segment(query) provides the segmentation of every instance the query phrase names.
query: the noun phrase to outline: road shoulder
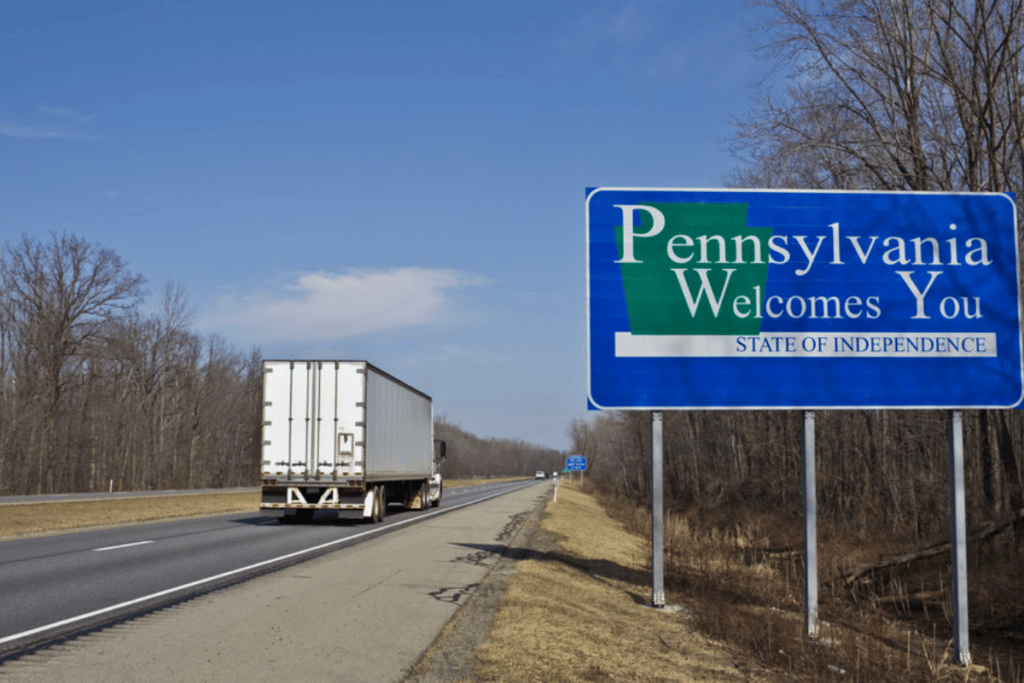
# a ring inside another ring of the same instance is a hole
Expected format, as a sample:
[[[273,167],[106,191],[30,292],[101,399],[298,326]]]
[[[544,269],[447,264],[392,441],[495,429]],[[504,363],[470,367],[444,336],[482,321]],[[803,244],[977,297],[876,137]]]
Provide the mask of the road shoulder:
[[[549,493],[543,502],[528,513],[522,515],[515,525],[505,530],[508,536],[506,547],[473,594],[445,626],[438,638],[416,664],[405,683],[454,683],[478,680],[476,652],[487,639],[508,584],[515,572],[517,562],[554,549],[558,540],[555,535],[540,528],[547,502],[552,498]]]
[[[692,628],[686,607],[658,611],[650,607],[649,544],[607,516],[593,497],[563,486],[556,502],[550,497],[536,525],[527,524],[469,602],[457,614],[415,668],[407,683],[439,683],[443,681],[615,681],[619,680],[740,682],[773,680],[772,676],[748,657],[723,644],[711,641]]]

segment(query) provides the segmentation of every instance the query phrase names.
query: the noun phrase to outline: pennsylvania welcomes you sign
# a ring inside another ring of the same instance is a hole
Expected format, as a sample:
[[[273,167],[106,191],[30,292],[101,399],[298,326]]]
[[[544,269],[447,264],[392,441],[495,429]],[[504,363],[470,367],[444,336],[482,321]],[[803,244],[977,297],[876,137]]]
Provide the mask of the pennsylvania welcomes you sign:
[[[589,404],[599,409],[916,407],[923,408],[1014,407],[1024,394],[1015,203],[1010,194],[893,193],[595,188],[586,194],[589,373]]]

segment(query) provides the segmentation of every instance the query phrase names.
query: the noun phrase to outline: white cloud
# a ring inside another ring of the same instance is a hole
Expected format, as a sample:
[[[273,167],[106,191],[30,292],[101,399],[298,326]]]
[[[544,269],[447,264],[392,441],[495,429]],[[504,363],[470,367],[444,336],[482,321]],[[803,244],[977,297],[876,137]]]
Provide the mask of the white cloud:
[[[706,52],[706,45],[694,43],[692,37],[669,28],[689,19],[677,4],[662,2],[604,2],[589,5],[580,16],[574,29],[570,29],[562,39],[563,50],[580,58],[594,59],[607,64],[636,88],[642,88],[667,79],[675,80],[694,71],[692,67],[694,60]]]
[[[48,116],[56,118],[64,118],[69,116],[73,113],[69,108],[63,107],[54,107],[41,105],[37,107],[38,111]]]
[[[30,139],[69,139],[79,137],[64,131],[36,126],[19,124],[8,121],[0,120],[0,134],[8,137]]]
[[[22,119],[33,119],[27,123],[16,121],[0,110],[0,136],[25,139],[97,140],[96,136],[83,131],[81,125],[98,119],[98,114],[79,115],[73,109],[41,105],[36,107],[35,113]]]
[[[615,12],[606,18],[604,29],[605,35],[618,44],[629,45],[641,41],[650,34],[652,27],[650,16],[644,14],[636,3],[629,3],[625,5],[615,8]]]
[[[673,0],[604,0],[588,3],[560,38],[562,50],[575,57],[588,60],[597,65],[607,65],[635,89],[645,89],[654,85],[677,84],[683,80],[706,81],[710,63],[721,71],[723,60],[732,60],[737,53],[744,54],[742,49],[736,49],[745,39],[738,27],[740,20],[723,22],[721,13],[696,4],[681,3]]]
[[[463,344],[444,344],[425,348],[414,348],[407,350],[402,360],[403,364],[408,367],[445,367],[473,365],[491,368],[501,365],[507,365],[515,362],[515,356],[508,350],[493,344],[481,345],[476,346]]]
[[[651,33],[655,25],[654,16],[651,12],[652,7],[648,4],[641,5],[635,2],[605,2],[589,4],[577,19],[574,26],[568,27],[566,33],[561,36],[561,47],[568,53],[583,56],[594,53],[600,53],[641,44]]]
[[[453,314],[455,305],[451,296],[452,291],[466,286],[480,286],[489,282],[485,278],[453,270],[409,267],[386,270],[351,270],[343,273],[315,272],[299,276],[295,281],[263,292],[242,296],[233,295],[217,300],[214,310],[206,317],[206,326],[232,337],[235,332],[266,342],[299,341],[325,341],[445,320]]]

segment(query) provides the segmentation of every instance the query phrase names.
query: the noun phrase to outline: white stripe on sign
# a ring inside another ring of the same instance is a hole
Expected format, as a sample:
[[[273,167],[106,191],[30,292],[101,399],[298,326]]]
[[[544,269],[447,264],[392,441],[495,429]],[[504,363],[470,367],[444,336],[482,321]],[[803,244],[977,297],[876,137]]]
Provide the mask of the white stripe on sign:
[[[960,358],[997,357],[997,336],[995,332],[919,332],[913,333],[891,332],[762,332],[757,335],[636,335],[618,330],[615,334],[615,357],[654,358],[677,357],[732,358]]]

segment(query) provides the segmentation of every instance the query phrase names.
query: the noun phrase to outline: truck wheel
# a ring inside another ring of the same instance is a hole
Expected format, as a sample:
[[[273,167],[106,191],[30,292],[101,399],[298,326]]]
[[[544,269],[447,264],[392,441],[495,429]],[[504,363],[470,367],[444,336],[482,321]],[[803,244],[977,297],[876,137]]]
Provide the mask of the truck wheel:
[[[419,493],[421,502],[420,509],[424,511],[428,510],[430,506],[429,499],[429,481],[425,480],[421,484]]]
[[[370,523],[375,524],[379,522],[381,518],[380,511],[381,505],[380,487],[374,486],[372,489],[373,498],[372,503],[372,507],[370,519]]]
[[[439,485],[439,489],[437,498],[431,502],[431,507],[438,507],[442,496],[443,490],[443,482]]]
[[[384,485],[379,485],[378,490],[380,500],[379,517],[377,521],[383,522],[386,516],[387,505],[386,494],[386,489]]]

